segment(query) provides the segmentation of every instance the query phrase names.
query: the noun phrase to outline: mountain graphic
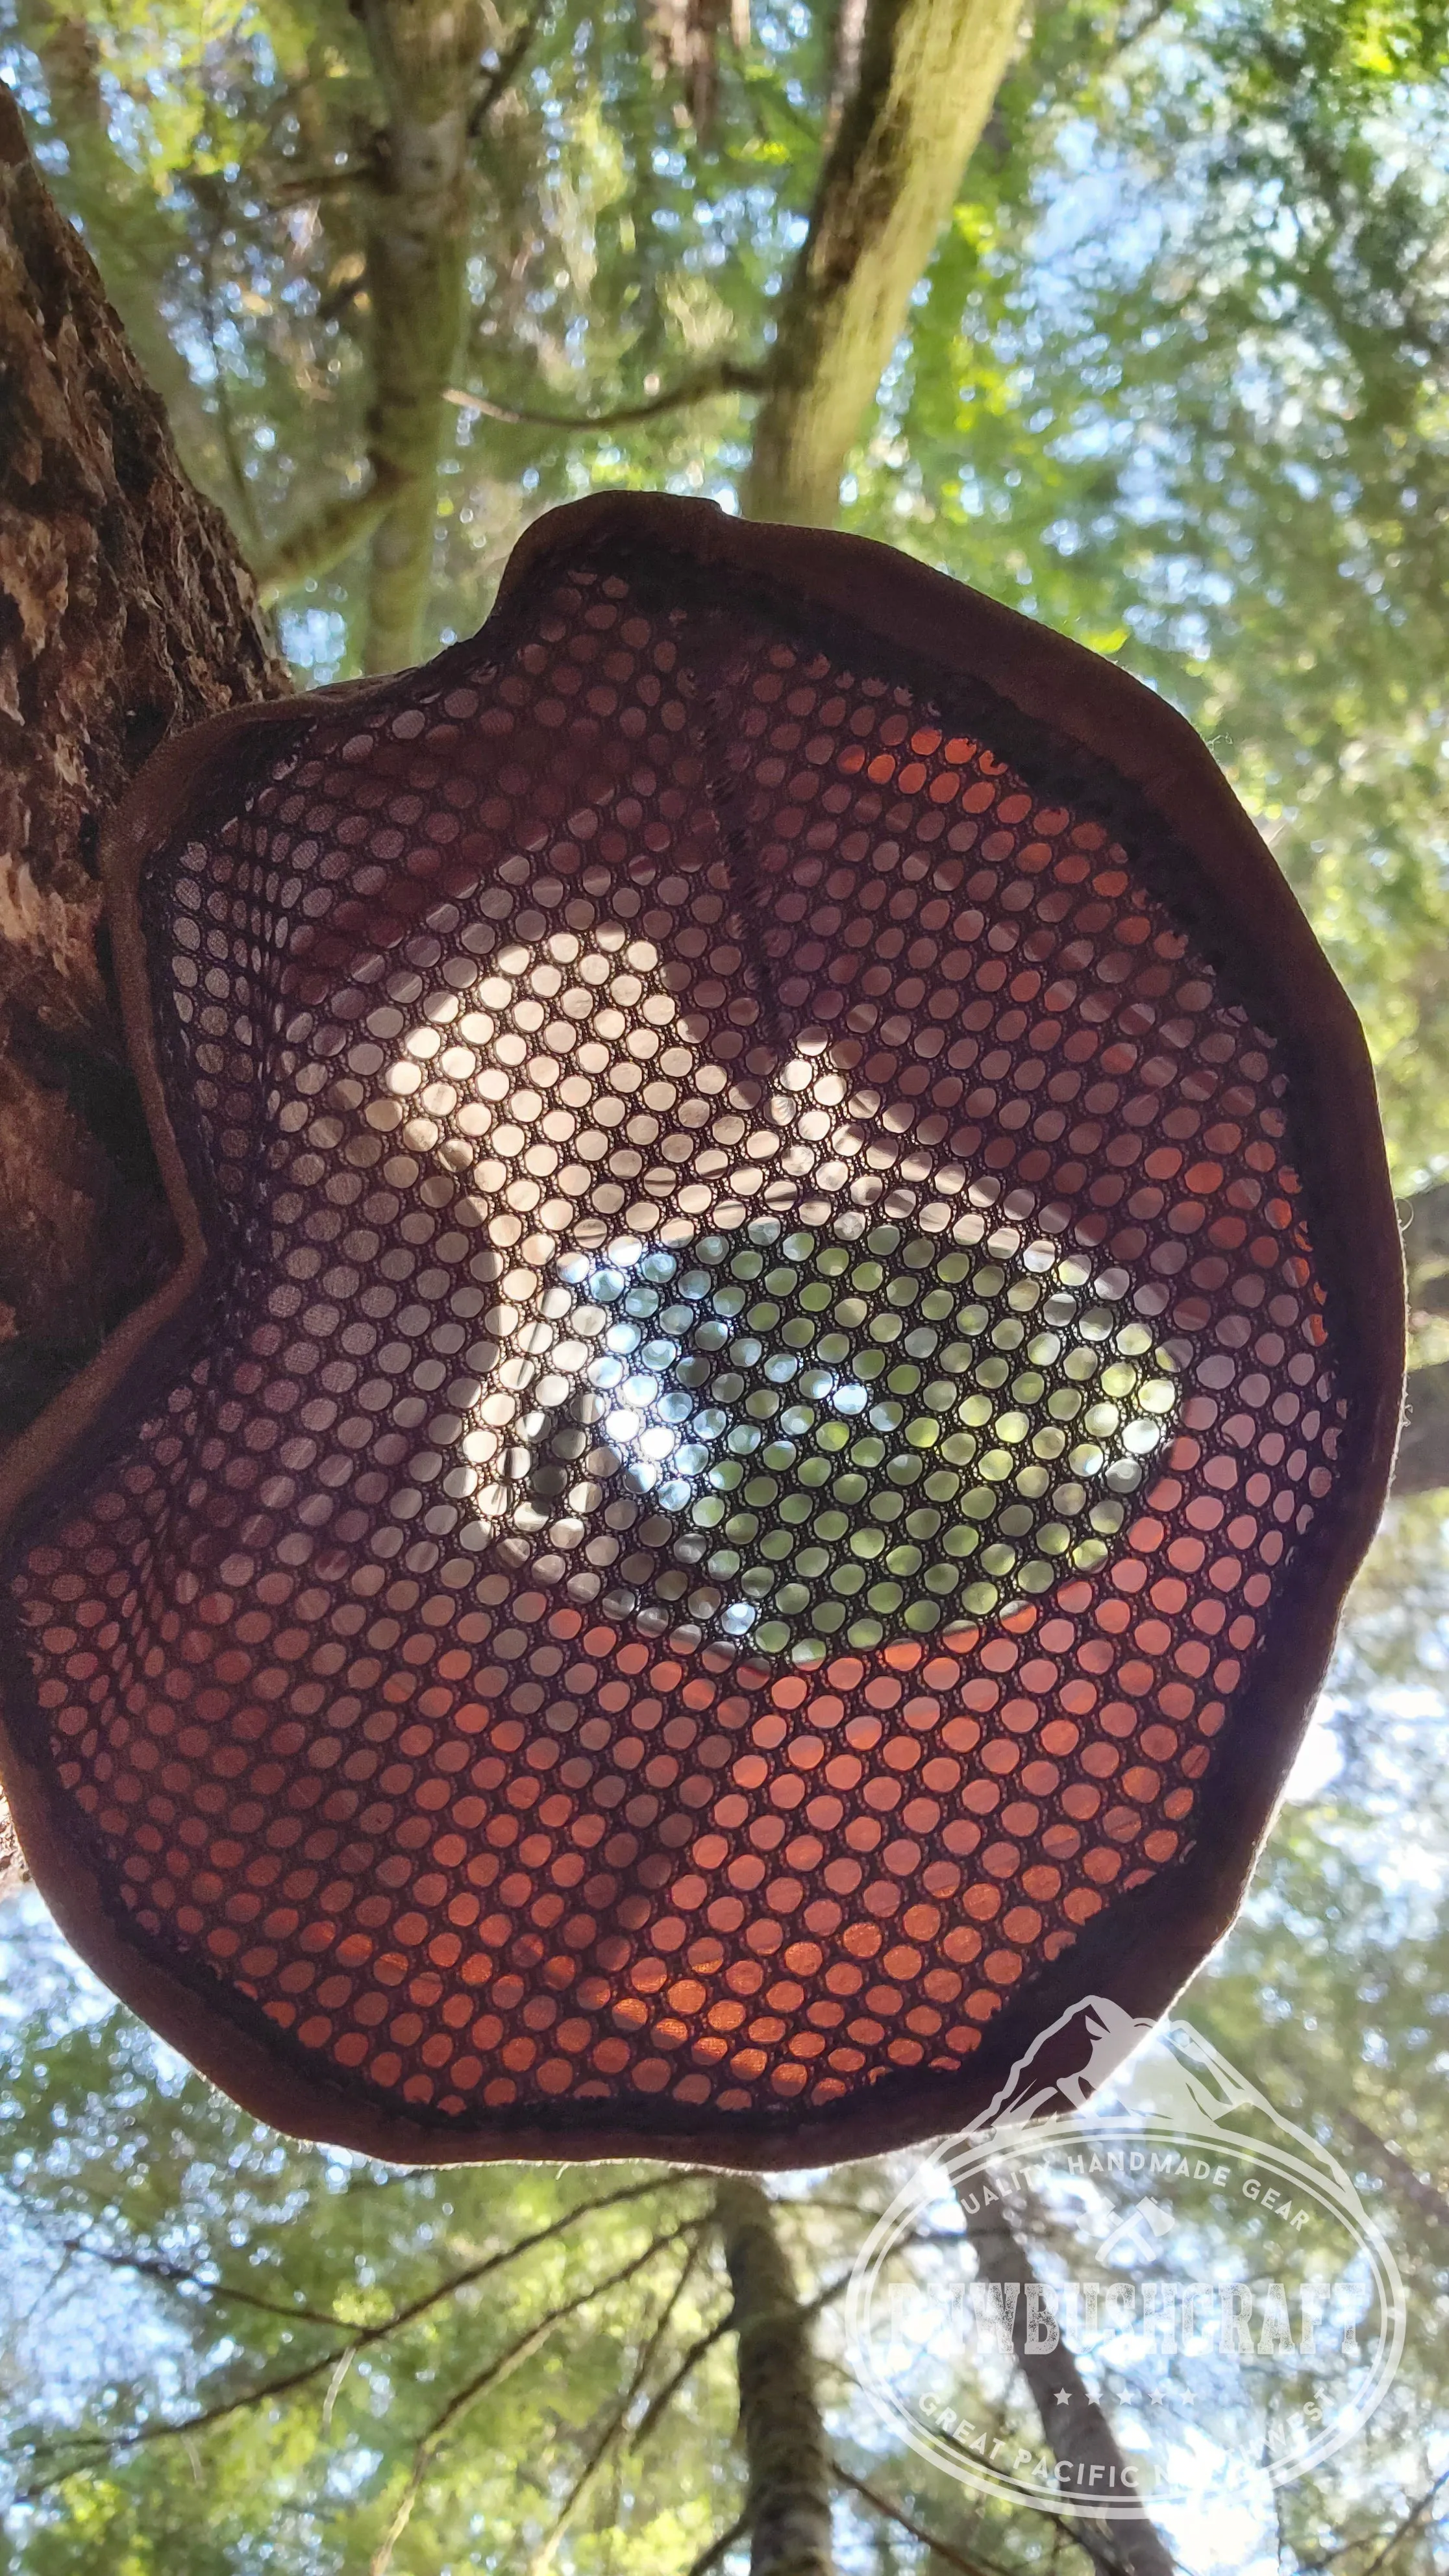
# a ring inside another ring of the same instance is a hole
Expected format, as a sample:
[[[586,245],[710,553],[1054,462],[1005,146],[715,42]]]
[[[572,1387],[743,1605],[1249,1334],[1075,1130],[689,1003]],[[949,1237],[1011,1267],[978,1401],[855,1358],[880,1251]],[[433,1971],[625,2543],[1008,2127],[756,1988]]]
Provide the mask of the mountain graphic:
[[[1133,2016],[1107,1998],[1087,1997],[1036,2037],[986,2108],[954,2144],[956,2151],[991,2141],[1009,2146],[1023,2131],[1077,2114],[1110,2083],[1113,2101],[1101,2114],[1104,2120],[1129,2122],[1241,2157],[1270,2150],[1353,2223],[1365,2228],[1371,2223],[1349,2172],[1312,2133],[1286,2117],[1265,2093],[1186,2020],[1176,2016],[1160,2026]],[[1157,2044],[1148,2055],[1143,2045],[1155,2035]]]

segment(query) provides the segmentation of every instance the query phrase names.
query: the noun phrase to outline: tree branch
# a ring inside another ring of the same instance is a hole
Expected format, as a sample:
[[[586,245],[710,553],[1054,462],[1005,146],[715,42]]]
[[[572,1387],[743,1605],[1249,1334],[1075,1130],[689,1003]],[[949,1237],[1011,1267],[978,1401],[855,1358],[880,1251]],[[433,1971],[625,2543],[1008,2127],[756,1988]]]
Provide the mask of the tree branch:
[[[687,2229],[675,2232],[693,2234],[689,2256],[644,2345],[620,2401],[607,2420],[603,2431],[587,2456],[550,2529],[529,2559],[525,2576],[546,2576],[566,2529],[591,2482],[624,2431],[629,2410],[644,2381],[674,2309],[698,2257],[701,2220],[690,2221]]]
[[[660,2418],[700,2361],[728,2333],[736,2329],[739,2320],[732,2307],[718,2322],[699,2337],[687,2350],[670,2378],[652,2400],[634,2435],[635,2447],[642,2446],[656,2427]],[[852,2274],[846,2273],[827,2285],[800,2309],[803,2320],[812,2318],[847,2290]]]
[[[704,2333],[687,2349],[673,2373],[652,2399],[634,2435],[634,2447],[641,2447],[647,2440],[670,2403],[701,2360],[735,2326],[736,2320],[732,2309],[711,2328]]]
[[[1029,2513],[1052,2526],[1058,2541],[1064,2540],[1079,2548],[1085,2547],[1080,2527],[1047,2505],[1021,2497],[1016,2510]],[[958,2434],[953,2437],[953,2446],[983,2470],[992,2470],[991,2445],[1005,2428],[1008,2410],[1003,2406],[996,2414],[985,2446],[968,2444]],[[833,2357],[822,2362],[823,2369],[844,2381],[849,2388],[867,2397],[872,2394],[864,2381],[845,2364]]]
[[[368,2576],[386,2576],[394,2553],[413,2512],[433,2456],[459,2418],[478,2397],[501,2384],[538,2351],[560,2325],[595,2300],[622,2285],[685,2231],[698,2235],[698,2220],[651,2241],[644,2251],[603,2281],[594,2283],[538,2320],[447,2401],[417,2444],[408,2483],[390,2526],[371,2562]],[[675,2295],[689,2271],[687,2262]]]
[[[615,2191],[576,2205],[557,2219],[495,2255],[487,2257],[396,2312],[383,2328],[367,2330],[367,2342],[411,2323],[446,2298],[494,2273],[507,2263],[566,2232],[578,2217],[599,2212],[699,2178],[685,2169],[670,2168],[644,2182],[621,2186]]]
[[[980,136],[1017,37],[1022,0],[867,0],[855,84],[826,155],[804,244],[782,297],[768,389],[757,419],[753,453],[740,498],[747,516],[828,525],[835,520],[844,465],[907,318],[911,299],[952,208],[964,167]]]
[[[738,2346],[741,2427],[748,2470],[748,2522],[752,2538],[752,2576],[832,2576],[830,2477],[807,2322],[767,2194],[753,2178],[731,2175],[719,2182],[714,2208],[733,2294]]]
[[[918,2523],[899,2505],[846,2469],[838,2459],[831,2459],[832,2472],[844,2485],[854,2491],[878,2513],[897,2525],[944,2563],[958,2571],[958,2576],[1004,2576],[1004,2571],[994,2562],[970,2555],[948,2543]]]
[[[744,2536],[748,2527],[748,2508],[746,2508],[727,2529],[718,2535],[696,2558],[686,2572],[686,2576],[708,2576],[735,2543]]]
[[[1390,2534],[1378,2552],[1362,2572],[1362,2576],[1377,2576],[1398,2544],[1416,2528],[1449,2479],[1449,2469],[1445,2469],[1416,2501],[1401,2521]]]
[[[1091,2492],[1081,2479],[1082,2469],[1105,2469],[1111,2494],[1128,2497],[1134,2492],[1125,2461],[1104,2412],[1090,2394],[1073,2355],[1060,2338],[1050,2351],[1032,2351],[1027,2342],[1027,2292],[1042,2287],[1025,2251],[1006,2218],[1000,2199],[974,2207],[958,2180],[957,2197],[977,2264],[978,2278],[1003,2292],[1002,2312],[1015,2357],[1035,2405],[1047,2443],[1058,2465],[1070,2465],[1078,2492]],[[1174,2560],[1147,2513],[1140,2511],[1127,2519],[1083,2518],[1074,2532],[1105,2576],[1172,2576]]]
[[[26,2445],[32,2458],[60,2448],[83,2454],[80,2460],[26,2489],[22,2501],[33,2502],[89,2459],[158,2440],[193,2435],[254,2405],[287,2395],[332,2370],[347,2353],[366,2351],[409,2326],[434,2307],[566,2231],[579,2217],[613,2207],[694,2177],[669,2169],[660,2175],[575,2206],[555,2221],[459,2272],[372,2325],[351,2331],[346,2343],[285,2374],[183,2418],[167,2419],[119,2436],[73,2436],[58,2442]]]
[[[225,193],[215,174],[194,173],[190,181],[190,194],[199,214],[204,238],[199,261],[202,289],[203,320],[213,372],[213,392],[218,435],[226,467],[228,492],[244,540],[250,550],[261,540],[254,496],[246,478],[244,458],[237,430],[229,383],[221,347],[216,286],[216,255],[226,221]]]
[[[256,568],[262,601],[269,606],[308,580],[326,573],[371,535],[387,516],[407,479],[384,460],[375,460],[368,485],[328,503],[262,555]]]
[[[254,2291],[219,2280],[210,2280],[197,2272],[159,2260],[125,2255],[90,2245],[81,2240],[66,2240],[64,2250],[70,2254],[79,2254],[118,2270],[128,2270],[168,2286],[200,2288],[212,2296],[246,2305],[289,2322],[316,2323],[333,2329],[344,2328],[347,2322],[334,2313],[272,2301]]]
[[[573,432],[591,432],[647,422],[673,410],[727,393],[762,391],[767,380],[765,368],[724,360],[642,402],[619,406],[598,414],[572,414],[498,404],[476,393],[448,387],[443,398],[460,409],[509,425],[550,427]]]
[[[1449,2195],[1415,2169],[1409,2159],[1344,2098],[1318,2053],[1295,2032],[1280,2026],[1273,2031],[1273,2053],[1297,2086],[1302,2100],[1326,2104],[1334,2126],[1347,2134],[1409,2210],[1442,2233],[1449,2246]],[[1218,2048],[1225,2046],[1211,2011],[1199,1998],[1194,2001],[1194,2021]]]
[[[1371,2163],[1375,2163],[1397,2193],[1419,2216],[1441,2231],[1449,2244],[1449,2196],[1419,2174],[1409,2160],[1353,2109],[1345,2107],[1337,2116]]]
[[[532,0],[532,4],[502,51],[494,68],[486,75],[469,120],[469,137],[476,139],[493,108],[513,83],[547,15],[550,0]]]

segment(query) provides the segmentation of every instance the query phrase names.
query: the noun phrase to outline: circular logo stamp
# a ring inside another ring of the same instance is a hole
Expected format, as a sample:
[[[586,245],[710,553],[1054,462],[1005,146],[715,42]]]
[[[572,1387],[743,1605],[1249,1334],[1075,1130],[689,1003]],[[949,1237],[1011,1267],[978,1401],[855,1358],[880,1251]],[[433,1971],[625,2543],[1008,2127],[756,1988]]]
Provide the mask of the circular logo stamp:
[[[853,2269],[847,2326],[855,2371],[899,2439],[971,2490],[1109,2523],[1193,2503],[1251,2470],[1280,2487],[1313,2470],[1359,2435],[1390,2386],[1405,2340],[1405,2289],[1387,2241],[1332,2151],[1287,2118],[1186,2021],[1156,2030],[1093,1998],[1043,2033],[977,2124],[923,2162],[873,2230]]]

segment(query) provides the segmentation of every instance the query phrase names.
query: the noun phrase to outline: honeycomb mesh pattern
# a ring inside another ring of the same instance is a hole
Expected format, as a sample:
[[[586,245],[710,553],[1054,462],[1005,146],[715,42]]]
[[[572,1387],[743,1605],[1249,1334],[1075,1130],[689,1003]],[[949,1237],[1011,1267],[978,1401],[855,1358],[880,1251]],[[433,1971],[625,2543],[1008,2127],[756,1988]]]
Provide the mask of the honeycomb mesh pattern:
[[[211,1256],[200,1288],[10,1553],[36,1737],[128,1936],[318,2081],[458,2132],[528,2122],[756,2126],[967,2064],[995,2016],[1099,1917],[1189,1850],[1197,1803],[1297,1547],[1331,1488],[1343,1412],[1291,1145],[1284,1065],[1162,894],[1164,857],[996,746],[984,693],[917,680],[713,572],[601,550],[549,564],[468,647],[351,701],[315,699],[219,815],[152,854],[140,888],[161,1068]]]

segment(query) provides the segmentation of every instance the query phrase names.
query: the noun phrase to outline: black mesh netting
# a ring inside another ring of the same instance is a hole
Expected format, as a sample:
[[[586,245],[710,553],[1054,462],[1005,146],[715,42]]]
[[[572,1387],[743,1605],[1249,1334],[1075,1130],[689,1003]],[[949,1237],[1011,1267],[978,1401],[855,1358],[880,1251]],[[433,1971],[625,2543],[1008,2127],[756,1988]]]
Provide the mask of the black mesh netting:
[[[882,2087],[916,2085],[925,2129],[1002,2014],[1109,1913],[1183,1860],[1298,1550],[1332,1501],[1345,1400],[1298,1174],[1288,1064],[1222,972],[1210,903],[1149,811],[990,696],[665,546],[599,542],[543,561],[479,637],[429,669],[238,736],[248,759],[209,764],[196,820],[153,851],[139,890],[163,1083],[211,1255],[200,1283],[33,1506],[7,1560],[17,1633],[13,1722],[63,1800],[122,1939],[314,2083],[323,2132],[349,2096],[444,2136],[766,2135]]]

